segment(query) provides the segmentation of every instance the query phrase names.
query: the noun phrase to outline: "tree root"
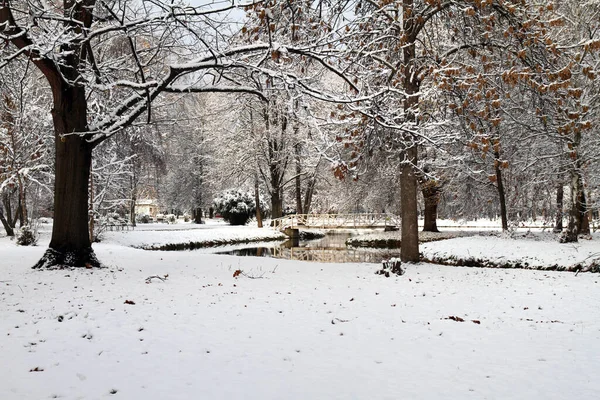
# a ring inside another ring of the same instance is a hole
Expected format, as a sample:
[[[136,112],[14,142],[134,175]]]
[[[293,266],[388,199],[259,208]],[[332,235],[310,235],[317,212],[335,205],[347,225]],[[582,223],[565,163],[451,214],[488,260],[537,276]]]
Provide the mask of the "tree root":
[[[51,270],[58,269],[63,269],[86,268],[90,269],[95,268],[103,268],[102,264],[100,263],[91,247],[90,248],[76,251],[70,250],[63,251],[51,248],[48,249],[37,263],[31,268],[36,269],[47,269]]]

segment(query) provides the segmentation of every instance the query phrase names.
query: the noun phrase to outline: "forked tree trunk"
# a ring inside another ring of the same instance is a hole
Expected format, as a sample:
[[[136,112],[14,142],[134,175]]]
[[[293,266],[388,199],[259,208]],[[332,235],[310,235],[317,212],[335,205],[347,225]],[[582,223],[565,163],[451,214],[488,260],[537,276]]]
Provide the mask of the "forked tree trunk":
[[[564,189],[562,184],[557,185],[556,204],[556,217],[555,226],[553,230],[556,234],[562,232],[563,228],[563,213],[564,193]]]
[[[81,134],[87,131],[86,99],[84,89],[80,87],[71,87],[64,83],[55,81],[51,85],[53,90],[54,106],[52,112],[55,136],[55,175],[54,222],[49,249],[33,268],[94,267],[101,266],[92,249],[88,229],[88,185],[91,168],[92,154],[93,147]]]
[[[437,182],[434,180],[427,180],[422,185],[422,192],[424,199],[424,223],[423,232],[439,232],[437,225],[437,211],[439,200],[440,189]]]

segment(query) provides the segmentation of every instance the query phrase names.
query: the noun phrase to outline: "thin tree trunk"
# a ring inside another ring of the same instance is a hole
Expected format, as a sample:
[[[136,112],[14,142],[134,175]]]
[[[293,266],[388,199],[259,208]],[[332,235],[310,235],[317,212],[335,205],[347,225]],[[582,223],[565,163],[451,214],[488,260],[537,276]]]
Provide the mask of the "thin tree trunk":
[[[19,194],[17,208],[17,212],[15,216],[18,217],[19,223],[19,224],[21,228],[26,225],[23,212],[22,199],[22,198]]]
[[[17,174],[18,182],[19,201],[20,215],[20,226],[22,227],[28,224],[28,217],[26,199],[26,192],[23,180],[19,173]]]
[[[556,233],[562,232],[563,228],[563,211],[564,193],[564,189],[562,184],[557,185],[556,200],[556,219],[555,226],[553,230]]]
[[[13,217],[12,214],[12,207],[11,203],[10,196],[8,193],[4,193],[2,201],[3,203],[6,214],[5,217],[10,227],[14,229],[15,227],[17,216]]]
[[[439,232],[437,225],[437,211],[439,200],[439,194],[440,190],[437,182],[431,179],[422,184],[422,192],[424,199],[424,223],[423,232]]]
[[[578,236],[581,225],[581,215],[578,196],[581,191],[581,177],[577,170],[573,170],[571,174],[570,192],[571,190],[569,213],[569,222],[566,230],[561,238],[561,243],[570,243],[578,241]]]
[[[585,195],[585,191],[583,185],[581,185],[581,191],[578,196],[579,200],[578,205],[579,205],[580,221],[579,234],[585,235],[589,235],[590,231],[589,216],[587,206],[587,200]]]
[[[295,159],[296,163],[295,168],[296,168],[295,187],[296,211],[297,214],[302,214],[303,210],[302,204],[301,181],[301,171],[302,173],[301,164],[301,154],[300,143],[295,144]],[[297,128],[295,128],[295,132],[297,132]]]
[[[260,228],[263,228],[262,215],[260,208],[260,201],[259,184],[258,175],[255,175],[254,194],[255,197],[256,211],[257,226]]]
[[[494,153],[495,159],[495,172],[497,188],[499,198],[500,206],[500,210],[502,225],[502,231],[508,231],[508,222],[505,192],[501,168],[500,156],[499,151],[496,150]]]
[[[134,175],[131,179],[132,187],[130,208],[129,213],[131,226],[136,227],[135,208],[137,200],[137,192],[136,177],[135,166],[134,168]]]
[[[308,186],[305,193],[304,206],[303,213],[305,214],[309,214],[312,201],[313,194],[316,183],[316,178],[313,176],[309,181]]]
[[[7,234],[7,236],[14,236],[14,231],[13,227],[11,227],[9,223],[5,217],[1,205],[0,207],[0,221],[2,224]]]

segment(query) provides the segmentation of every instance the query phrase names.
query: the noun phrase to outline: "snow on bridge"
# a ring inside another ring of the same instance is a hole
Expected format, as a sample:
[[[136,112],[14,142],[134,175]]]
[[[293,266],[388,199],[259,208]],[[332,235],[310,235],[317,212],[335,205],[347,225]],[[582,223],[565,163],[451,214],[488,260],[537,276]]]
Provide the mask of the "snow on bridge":
[[[283,230],[287,228],[295,229],[304,228],[335,229],[363,229],[376,228],[395,227],[400,225],[400,217],[396,215],[388,213],[352,213],[350,214],[293,214],[272,220],[272,227],[276,229]]]

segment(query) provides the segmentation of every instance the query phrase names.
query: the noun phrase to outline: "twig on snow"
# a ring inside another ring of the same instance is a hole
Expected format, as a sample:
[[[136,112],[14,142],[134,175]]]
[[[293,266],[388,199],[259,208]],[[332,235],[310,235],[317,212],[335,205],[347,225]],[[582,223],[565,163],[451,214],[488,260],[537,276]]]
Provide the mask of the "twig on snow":
[[[152,279],[158,279],[163,282],[166,281],[169,275],[167,274],[166,274],[162,277],[157,275],[153,275],[146,278],[145,281],[148,284],[152,282]]]

